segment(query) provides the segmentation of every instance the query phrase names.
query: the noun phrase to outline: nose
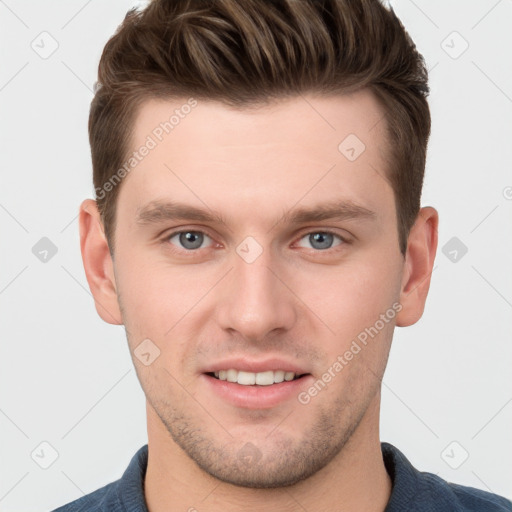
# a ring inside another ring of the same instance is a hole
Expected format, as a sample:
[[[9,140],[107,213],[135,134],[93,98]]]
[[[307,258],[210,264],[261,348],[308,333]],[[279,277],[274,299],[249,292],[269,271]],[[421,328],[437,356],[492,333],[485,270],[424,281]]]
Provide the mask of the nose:
[[[265,340],[278,333],[290,330],[297,320],[297,303],[289,287],[286,269],[272,261],[272,257],[267,249],[254,261],[250,262],[245,260],[235,252],[233,256],[233,268],[226,277],[222,296],[217,307],[217,320],[221,328],[232,333],[236,332],[246,340],[252,342],[257,342]]]

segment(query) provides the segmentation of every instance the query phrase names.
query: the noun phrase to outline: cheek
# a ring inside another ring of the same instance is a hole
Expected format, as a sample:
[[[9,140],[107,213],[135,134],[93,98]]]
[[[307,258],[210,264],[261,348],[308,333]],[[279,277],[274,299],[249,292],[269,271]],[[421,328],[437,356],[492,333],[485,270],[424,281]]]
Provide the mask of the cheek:
[[[118,259],[122,262],[116,274],[119,282],[119,288],[123,299],[123,303],[128,315],[135,318],[144,319],[144,323],[155,325],[160,323],[165,324],[170,328],[175,317],[183,313],[185,308],[195,296],[201,293],[200,281],[194,280],[193,275],[184,268],[172,267],[159,258],[150,257],[142,252],[130,251],[126,257]]]
[[[284,267],[280,273],[294,293],[289,295],[289,300],[313,330],[324,329],[326,338],[332,338],[334,346],[342,340],[351,340],[367,327],[371,326],[397,300],[400,281],[396,255],[385,248],[383,243],[378,243],[350,254],[335,265],[315,265],[310,263]],[[187,323],[189,312],[196,318],[208,303],[210,308],[215,308],[215,288],[226,269],[222,266],[202,264],[200,273],[195,265],[172,265],[167,262],[164,254],[158,253],[148,258],[148,251],[129,248],[119,244],[119,267],[115,271],[126,321],[138,336],[160,339],[164,342],[179,332],[183,334],[183,326]],[[208,302],[201,301],[208,294]]]
[[[129,341],[133,351],[142,340],[148,338],[155,342],[161,352],[157,362],[170,370],[186,367],[188,359],[193,352],[197,341],[197,333],[201,328],[201,322],[195,322],[203,304],[202,300],[220,277],[214,272],[203,272],[200,278],[192,266],[173,267],[154,258],[140,257],[132,251],[129,258],[118,258],[122,265],[116,272],[124,322],[129,335]]]
[[[374,258],[366,260],[361,259],[343,262],[337,267],[332,266],[318,267],[313,271],[309,272],[303,269],[295,274],[293,278],[294,288],[298,296],[309,308],[308,316],[317,316],[330,334],[334,344],[349,342],[363,330],[371,326],[398,300],[400,280],[398,270],[393,264],[391,259],[383,258]]]

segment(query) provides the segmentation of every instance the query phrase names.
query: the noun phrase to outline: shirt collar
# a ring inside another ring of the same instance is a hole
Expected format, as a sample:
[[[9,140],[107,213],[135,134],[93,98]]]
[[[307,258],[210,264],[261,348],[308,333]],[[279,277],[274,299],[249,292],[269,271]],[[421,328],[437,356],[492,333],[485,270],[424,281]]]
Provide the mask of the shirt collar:
[[[403,453],[394,446],[386,442],[381,442],[381,447],[384,463],[392,482],[392,489],[390,498],[384,512],[391,512],[397,510],[402,510],[405,505],[418,498],[418,493],[427,491],[424,487],[420,472],[415,469]]]
[[[146,444],[140,448],[132,458],[121,479],[120,484],[117,488],[117,498],[122,505],[125,511],[148,512],[145,499],[144,488],[144,483],[148,460],[148,445]]]

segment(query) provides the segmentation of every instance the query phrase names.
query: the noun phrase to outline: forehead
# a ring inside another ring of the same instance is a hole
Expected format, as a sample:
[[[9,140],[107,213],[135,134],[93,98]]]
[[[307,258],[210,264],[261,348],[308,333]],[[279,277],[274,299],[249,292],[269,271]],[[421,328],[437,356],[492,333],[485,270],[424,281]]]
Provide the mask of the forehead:
[[[384,110],[370,91],[366,90],[343,96],[299,96],[258,108],[234,109],[215,101],[148,100],[141,107],[136,118],[129,151],[139,153],[136,165],[130,169],[119,195],[119,209],[126,207],[125,214],[133,217],[135,212],[150,201],[166,199],[184,201],[197,206],[209,205],[216,210],[225,212],[226,216],[258,213],[262,217],[300,203],[306,206],[324,200],[348,199],[374,210],[385,210],[393,200],[392,190],[386,179],[385,155],[387,150],[385,131]]]

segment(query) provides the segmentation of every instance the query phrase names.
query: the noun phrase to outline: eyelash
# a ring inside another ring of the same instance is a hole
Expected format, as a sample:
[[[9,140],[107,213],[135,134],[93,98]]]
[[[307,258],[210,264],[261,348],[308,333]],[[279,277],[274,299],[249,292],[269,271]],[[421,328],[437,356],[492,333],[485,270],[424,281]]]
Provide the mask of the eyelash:
[[[204,231],[192,229],[181,229],[181,230],[170,232],[172,233],[166,235],[161,241],[173,247],[171,250],[184,254],[192,255],[201,251],[201,249],[186,249],[184,248],[180,249],[170,243],[170,239],[180,234],[190,232],[203,234],[213,241],[213,237]],[[314,230],[303,233],[297,240],[301,240],[308,235],[321,233],[322,234],[330,234],[339,239],[341,243],[327,249],[321,250],[312,248],[311,250],[318,253],[327,253],[332,251],[341,246],[350,244],[351,240],[347,239],[336,232],[328,229],[323,230]]]

